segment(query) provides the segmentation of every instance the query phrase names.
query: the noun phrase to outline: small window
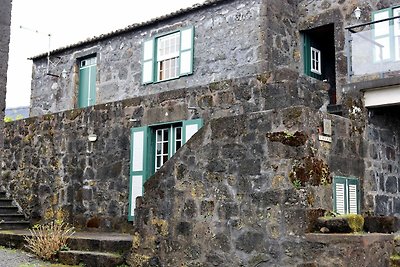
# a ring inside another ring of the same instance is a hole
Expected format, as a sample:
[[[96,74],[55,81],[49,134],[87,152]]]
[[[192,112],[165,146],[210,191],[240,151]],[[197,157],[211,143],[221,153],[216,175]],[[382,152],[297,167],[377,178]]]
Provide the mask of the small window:
[[[188,75],[193,73],[193,48],[194,28],[190,27],[175,32],[155,37],[144,42],[143,49],[142,78],[143,84],[164,81],[180,77],[184,75]]]
[[[333,189],[334,207],[334,211],[340,214],[360,214],[359,201],[359,180],[355,178],[341,177],[334,177],[333,182]]]
[[[320,50],[317,49],[313,47],[311,47],[311,72],[321,75],[321,54]]]

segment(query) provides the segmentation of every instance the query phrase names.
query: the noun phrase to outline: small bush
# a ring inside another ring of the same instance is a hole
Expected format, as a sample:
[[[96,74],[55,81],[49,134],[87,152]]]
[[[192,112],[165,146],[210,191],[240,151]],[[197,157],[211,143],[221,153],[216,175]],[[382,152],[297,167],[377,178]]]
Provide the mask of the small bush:
[[[69,237],[74,234],[73,227],[70,227],[68,224],[61,221],[53,221],[49,223],[42,225],[38,225],[30,229],[31,236],[24,236],[24,239],[27,243],[26,247],[39,257],[45,260],[50,260],[54,258],[58,252],[63,248],[67,247],[66,243]]]

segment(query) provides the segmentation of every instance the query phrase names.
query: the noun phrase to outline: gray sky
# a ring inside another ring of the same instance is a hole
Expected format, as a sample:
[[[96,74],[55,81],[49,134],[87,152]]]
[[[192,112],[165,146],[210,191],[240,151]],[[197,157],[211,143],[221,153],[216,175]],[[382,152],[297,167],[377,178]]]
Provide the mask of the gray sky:
[[[158,16],[169,13],[178,9],[191,6],[195,4],[204,2],[204,0],[147,0],[143,1],[127,0],[63,0],[13,0],[10,51],[9,60],[6,104],[7,108],[23,106],[30,106],[30,95],[32,62],[26,59],[32,56],[46,52],[48,48],[48,38],[47,34],[51,33],[51,50],[117,29],[123,28],[133,23],[145,21]]]

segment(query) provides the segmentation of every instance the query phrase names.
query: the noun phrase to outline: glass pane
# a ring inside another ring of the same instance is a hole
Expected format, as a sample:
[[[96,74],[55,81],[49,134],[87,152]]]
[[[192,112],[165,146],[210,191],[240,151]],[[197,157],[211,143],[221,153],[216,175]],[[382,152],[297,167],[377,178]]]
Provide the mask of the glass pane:
[[[165,163],[168,159],[168,155],[165,155],[163,158],[163,163]]]
[[[181,139],[181,127],[177,127],[179,128],[176,128],[176,139]]]
[[[163,143],[163,152],[164,154],[168,153],[168,142],[164,142],[166,143]]]
[[[168,133],[168,129],[164,129],[163,132],[164,135],[163,138],[164,141],[168,141],[169,138]]]
[[[157,143],[157,147],[156,152],[157,155],[161,154],[161,143]]]
[[[161,166],[161,156],[157,156],[156,159],[156,168],[162,167]]]
[[[181,141],[177,141],[176,144],[176,150],[178,150],[181,146]]]
[[[157,140],[156,138],[157,142],[162,141],[162,132],[159,130],[156,131]]]

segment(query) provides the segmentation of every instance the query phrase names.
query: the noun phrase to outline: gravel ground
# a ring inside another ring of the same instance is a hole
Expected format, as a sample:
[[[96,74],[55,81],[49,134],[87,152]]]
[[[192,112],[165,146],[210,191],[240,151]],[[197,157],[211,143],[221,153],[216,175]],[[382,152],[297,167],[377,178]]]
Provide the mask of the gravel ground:
[[[68,265],[54,264],[53,264],[46,262],[41,261],[36,258],[31,254],[28,253],[24,251],[11,249],[0,248],[0,267],[61,267],[66,266]]]

